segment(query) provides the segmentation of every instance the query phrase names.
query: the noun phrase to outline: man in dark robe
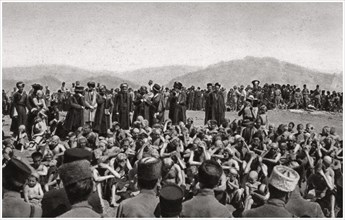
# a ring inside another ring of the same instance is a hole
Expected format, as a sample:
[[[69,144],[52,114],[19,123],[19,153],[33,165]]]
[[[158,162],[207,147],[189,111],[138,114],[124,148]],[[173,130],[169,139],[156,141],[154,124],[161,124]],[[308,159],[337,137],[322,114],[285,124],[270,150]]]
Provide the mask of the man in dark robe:
[[[132,104],[132,98],[128,91],[128,83],[124,83],[120,85],[121,89],[121,90],[116,97],[115,106],[115,111],[114,111],[117,116],[116,119],[119,123],[121,128],[125,130],[128,130],[131,124],[131,117],[133,113]]]
[[[64,126],[67,131],[74,131],[83,126],[84,122],[84,109],[85,107],[83,94],[84,90],[84,87],[78,86],[76,87],[75,88],[75,94],[70,97],[69,100],[69,108],[66,117]]]
[[[18,129],[20,125],[25,125],[26,127],[27,121],[27,112],[26,108],[27,102],[27,95],[24,89],[25,84],[22,82],[17,82],[16,87],[17,85],[18,91],[14,93],[13,98],[13,102],[11,106],[10,116],[12,119],[11,130],[14,134],[18,134]]]
[[[34,124],[35,118],[37,116],[38,112],[38,107],[33,100],[36,96],[38,90],[42,90],[44,88],[39,84],[34,84],[32,85],[32,89],[29,93],[27,100],[28,115],[27,122],[26,130],[29,137],[30,139],[32,132],[32,128]]]
[[[174,85],[174,90],[172,91],[172,95],[170,101],[169,117],[172,121],[173,126],[174,125],[178,125],[180,121],[184,122],[185,124],[186,120],[186,98],[187,100],[186,94],[182,89],[182,83],[178,82],[175,82]]]
[[[161,88],[158,84],[154,84],[152,91],[154,95],[151,101],[152,103],[150,107],[150,116],[149,123],[151,127],[156,123],[163,123],[164,119],[165,105],[164,95],[161,92]]]
[[[194,108],[195,104],[194,106],[195,95],[194,86],[192,86],[189,90],[187,97],[188,105],[188,110],[194,110]]]
[[[211,93],[211,118],[212,120],[216,120],[219,127],[222,124],[225,118],[225,101],[223,92],[221,91],[220,90],[221,85],[218,83],[216,83],[215,86],[215,91]]]
[[[199,86],[195,92],[194,97],[194,106],[193,110],[199,110],[197,111],[201,110],[202,107],[201,102],[202,97],[202,93],[200,89],[200,88]]]
[[[134,112],[133,119],[134,121],[138,119],[137,118],[138,116],[142,116],[144,119],[149,120],[150,116],[149,114],[151,102],[151,98],[149,96],[146,86],[141,86],[139,92],[135,98],[134,102],[133,100],[134,108]]]
[[[111,114],[113,110],[113,103],[111,98],[110,95],[106,95],[107,91],[106,87],[103,84],[99,89],[99,94],[97,97],[97,107],[94,124],[93,129],[95,132],[99,133],[100,136],[102,136],[106,137],[107,131],[111,126]]]
[[[212,83],[208,83],[207,86],[207,90],[204,94],[205,104],[205,119],[204,124],[206,124],[211,118],[211,114],[212,106],[211,101],[212,87],[213,87]]]

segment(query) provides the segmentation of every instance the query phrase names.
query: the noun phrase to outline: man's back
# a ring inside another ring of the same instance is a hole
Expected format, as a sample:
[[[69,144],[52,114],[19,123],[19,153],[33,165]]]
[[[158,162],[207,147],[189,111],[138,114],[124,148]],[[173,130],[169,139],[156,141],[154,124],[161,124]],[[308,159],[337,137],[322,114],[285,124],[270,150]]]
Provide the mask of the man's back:
[[[159,202],[159,198],[156,196],[154,191],[152,190],[142,190],[141,193],[134,197],[123,201],[124,202],[121,202],[117,210],[117,214],[116,217],[119,218],[133,218],[144,217],[148,218],[150,217],[154,218],[155,217],[154,212]]]
[[[285,204],[283,201],[275,199],[270,199],[272,200],[268,200],[267,204],[264,205],[257,208],[251,209],[244,212],[243,212],[242,216],[246,218],[260,217],[261,218],[269,218],[273,217],[280,218],[291,218],[295,216],[285,208]]]
[[[183,203],[182,211],[180,216],[183,217],[213,217],[211,218],[220,217],[232,217],[230,211],[215,198],[214,191],[211,189],[202,189],[197,195],[190,200]]]
[[[2,217],[7,218],[15,218],[28,217],[26,218],[33,217],[42,217],[42,210],[41,208],[36,206],[32,206],[28,203],[27,203],[20,197],[20,193],[11,191],[7,191],[4,195],[2,203]]]

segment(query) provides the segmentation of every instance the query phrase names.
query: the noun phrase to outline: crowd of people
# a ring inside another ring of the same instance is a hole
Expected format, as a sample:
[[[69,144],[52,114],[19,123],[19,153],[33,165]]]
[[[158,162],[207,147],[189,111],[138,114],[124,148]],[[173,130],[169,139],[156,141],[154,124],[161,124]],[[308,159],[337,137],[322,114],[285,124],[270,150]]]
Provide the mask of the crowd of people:
[[[78,81],[68,90],[64,82],[57,93],[51,93],[48,87],[36,84],[26,93],[24,82],[18,82],[10,99],[3,94],[3,118],[8,114],[11,119],[10,133],[3,132],[3,217],[207,217],[342,217],[342,147],[342,137],[338,135],[334,127],[326,125],[318,133],[312,124],[297,122],[276,125],[269,123],[268,109],[279,108],[297,108],[342,111],[342,93],[320,91],[319,85],[314,91],[309,91],[305,85],[302,91],[294,85],[265,85],[261,88],[259,80],[254,80],[251,87],[235,87],[228,92],[218,83],[209,83],[206,90],[183,87],[182,83],[175,82],[172,89],[166,88],[152,82],[133,91],[126,83],[121,84],[119,89],[109,89],[94,82],[88,82],[85,89]],[[192,118],[187,117],[186,110],[204,110],[204,125],[196,126]],[[225,117],[226,110],[237,111],[239,118],[232,120]]]

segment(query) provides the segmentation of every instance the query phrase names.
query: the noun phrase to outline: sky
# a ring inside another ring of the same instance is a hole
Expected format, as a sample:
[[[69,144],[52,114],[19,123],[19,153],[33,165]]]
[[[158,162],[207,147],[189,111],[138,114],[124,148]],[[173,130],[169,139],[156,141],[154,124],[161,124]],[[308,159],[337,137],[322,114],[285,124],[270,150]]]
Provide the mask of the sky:
[[[172,65],[188,65],[205,67],[219,62],[245,58],[245,56],[272,57],[317,70],[331,73],[343,71],[343,3],[237,3],[233,2],[223,3],[63,3],[7,3],[2,4],[2,62],[4,67],[56,64],[68,65],[93,70],[125,71],[149,67]]]

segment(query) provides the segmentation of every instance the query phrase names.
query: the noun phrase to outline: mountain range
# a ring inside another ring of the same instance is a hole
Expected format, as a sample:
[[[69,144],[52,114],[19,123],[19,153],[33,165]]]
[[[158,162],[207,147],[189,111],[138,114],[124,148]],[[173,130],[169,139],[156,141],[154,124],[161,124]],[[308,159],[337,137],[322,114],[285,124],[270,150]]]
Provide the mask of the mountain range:
[[[45,86],[46,84],[53,90],[58,89],[61,85],[62,80],[66,82],[67,87],[70,87],[72,82],[79,80],[83,86],[89,81],[94,81],[105,85],[109,88],[116,88],[123,82],[127,82],[132,88],[137,88],[141,85],[146,85],[150,79],[159,84],[171,87],[175,81],[180,81],[184,86],[189,87],[192,85],[204,88],[208,82],[214,83],[218,82],[226,88],[241,84],[246,85],[251,84],[252,80],[256,79],[260,80],[262,84],[267,83],[295,84],[299,86],[307,84],[309,89],[314,89],[317,84],[320,84],[320,89],[342,91],[343,85],[342,73],[332,74],[309,69],[301,66],[269,57],[258,58],[256,57],[248,56],[244,58],[210,65],[205,68],[193,66],[184,66],[180,65],[138,69],[138,70],[122,72],[106,71],[91,71],[76,67],[61,65],[43,65],[24,67],[18,67],[2,68],[2,75],[3,79],[2,84],[4,91],[12,90],[16,82],[20,80],[25,82],[27,86],[36,83],[40,83]]]

